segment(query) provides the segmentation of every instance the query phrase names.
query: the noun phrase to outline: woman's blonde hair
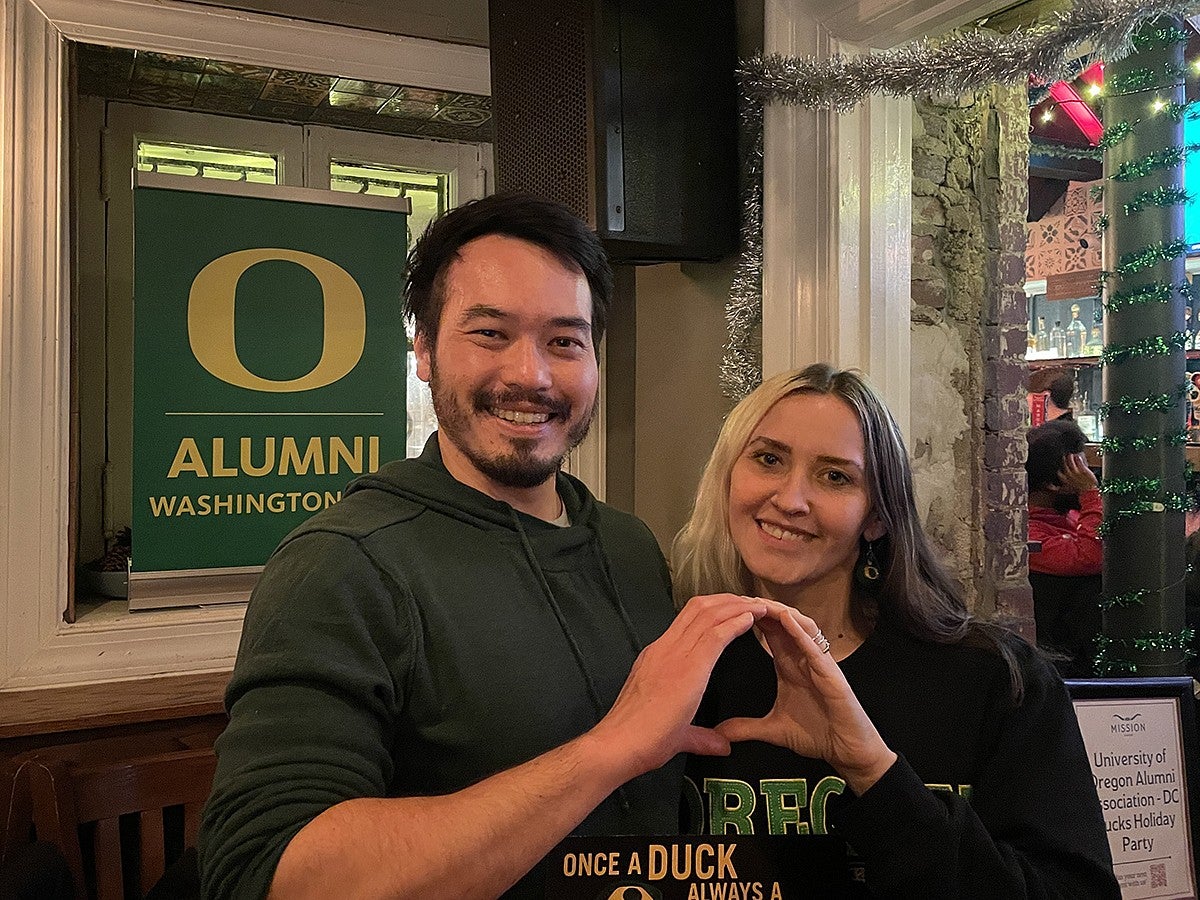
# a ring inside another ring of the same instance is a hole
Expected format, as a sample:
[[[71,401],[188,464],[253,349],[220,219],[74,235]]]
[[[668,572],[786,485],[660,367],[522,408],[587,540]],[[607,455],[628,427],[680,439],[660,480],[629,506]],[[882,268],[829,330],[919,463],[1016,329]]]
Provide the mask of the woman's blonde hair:
[[[994,648],[1008,663],[1015,697],[1020,695],[1022,677],[1000,627],[979,621],[968,612],[960,589],[940,564],[920,524],[915,505],[911,469],[901,432],[882,400],[860,373],[819,363],[771,377],[740,402],[727,417],[701,478],[690,518],[673,541],[671,557],[675,599],[678,607],[694,595],[722,592],[753,594],[754,582],[734,544],[729,527],[729,494],[732,469],[761,420],[774,405],[787,396],[804,393],[839,397],[855,414],[863,434],[866,482],[872,511],[885,528],[885,535],[873,543],[881,575],[876,588],[853,587],[850,612],[861,623],[884,615],[918,638],[944,643],[968,642]]]

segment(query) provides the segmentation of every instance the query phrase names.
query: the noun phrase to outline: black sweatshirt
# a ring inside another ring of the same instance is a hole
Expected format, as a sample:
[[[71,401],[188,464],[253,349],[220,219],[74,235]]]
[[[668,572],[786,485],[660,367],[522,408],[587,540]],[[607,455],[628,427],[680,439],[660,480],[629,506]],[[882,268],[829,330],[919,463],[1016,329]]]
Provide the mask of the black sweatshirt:
[[[801,757],[785,749],[758,742],[735,744],[731,757],[694,757],[687,766],[694,815],[693,830],[708,833],[833,834],[838,853],[846,854],[844,896],[965,900],[1039,898],[1119,899],[1103,819],[1072,703],[1058,675],[1022,639],[1010,638],[1026,680],[1021,704],[1013,705],[1008,671],[1001,656],[982,648],[924,642],[881,622],[864,644],[839,664],[859,701],[899,761],[861,797],[856,797],[825,762]],[[718,662],[697,722],[711,726],[731,716],[764,716],[774,703],[776,688],[773,662],[751,633],[734,642]]]

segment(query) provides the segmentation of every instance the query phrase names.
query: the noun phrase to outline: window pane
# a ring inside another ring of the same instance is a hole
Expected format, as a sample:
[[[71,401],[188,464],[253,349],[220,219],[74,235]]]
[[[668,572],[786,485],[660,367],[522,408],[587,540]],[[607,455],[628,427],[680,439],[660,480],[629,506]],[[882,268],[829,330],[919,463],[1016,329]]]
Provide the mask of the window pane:
[[[407,197],[411,202],[412,209],[408,222],[408,246],[411,247],[416,237],[422,234],[429,222],[446,209],[449,203],[448,176],[442,173],[345,160],[333,159],[330,164],[330,185],[333,190],[378,196]],[[428,386],[416,376],[416,359],[411,347],[410,333],[407,372],[407,456],[419,455],[428,437],[437,427]]]
[[[335,159],[330,163],[330,185],[333,190],[382,196],[408,197],[413,205],[409,221],[409,246],[424,230],[430,221],[447,208],[449,199],[447,174],[400,167],[394,167]]]
[[[255,183],[278,184],[278,159],[270,154],[252,151],[218,148],[176,143],[139,141],[137,151],[137,167],[139,171],[236,181],[247,181]]]

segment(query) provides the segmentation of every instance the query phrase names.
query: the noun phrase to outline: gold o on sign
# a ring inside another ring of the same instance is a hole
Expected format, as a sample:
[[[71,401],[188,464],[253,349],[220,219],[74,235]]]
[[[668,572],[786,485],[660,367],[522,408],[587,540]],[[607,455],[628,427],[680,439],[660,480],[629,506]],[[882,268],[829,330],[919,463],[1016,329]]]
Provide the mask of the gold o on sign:
[[[230,384],[251,390],[280,393],[311,390],[332,384],[351,372],[361,357],[365,345],[366,329],[365,303],[361,289],[350,274],[328,259],[301,251],[277,248],[256,248],[229,253],[210,262],[194,278],[188,300],[188,336],[191,349],[198,362],[214,376]],[[323,294],[323,341],[321,358],[313,369],[301,377],[287,380],[271,380],[255,375],[244,366],[237,353],[235,334],[236,289],[241,276],[255,264],[272,260],[291,262],[304,267],[317,278]]]

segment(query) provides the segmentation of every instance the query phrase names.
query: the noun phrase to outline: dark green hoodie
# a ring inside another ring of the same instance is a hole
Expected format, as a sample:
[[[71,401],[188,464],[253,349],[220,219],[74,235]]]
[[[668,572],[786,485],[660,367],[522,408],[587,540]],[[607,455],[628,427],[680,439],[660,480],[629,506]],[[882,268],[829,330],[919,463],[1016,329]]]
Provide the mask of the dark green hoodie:
[[[320,513],[288,536],[272,556],[248,606],[238,658],[225,699],[231,722],[217,744],[218,769],[199,838],[206,898],[264,897],[284,847],[304,825],[330,806],[349,798],[449,794],[565,743],[592,727],[612,705],[640,649],[663,632],[672,617],[667,568],[651,532],[638,520],[598,502],[580,481],[560,473],[556,485],[572,524],[564,529],[521,513],[454,479],[443,466],[434,435],[420,458],[395,462],[352,483],[341,502]],[[635,780],[608,798],[576,829],[579,834],[665,834],[678,830],[681,760]],[[542,896],[537,870],[513,888],[512,896]]]

